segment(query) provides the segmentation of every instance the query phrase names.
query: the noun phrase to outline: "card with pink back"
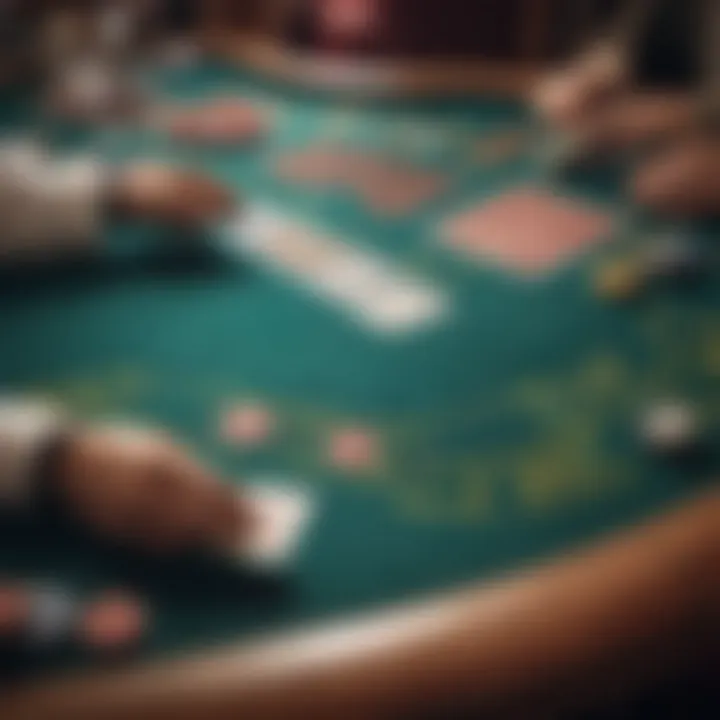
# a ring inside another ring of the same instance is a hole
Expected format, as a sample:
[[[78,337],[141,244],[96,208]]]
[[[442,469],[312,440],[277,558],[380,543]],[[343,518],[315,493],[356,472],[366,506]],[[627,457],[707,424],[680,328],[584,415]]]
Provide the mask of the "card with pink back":
[[[338,185],[359,196],[371,211],[389,215],[398,215],[413,211],[420,205],[431,200],[446,187],[446,179],[438,173],[415,167],[380,155],[363,152],[355,148],[345,147],[322,143],[318,143],[304,149],[281,156],[276,163],[276,171],[279,177],[288,182],[315,185]]]
[[[319,144],[308,148],[288,153],[277,159],[275,168],[278,176],[282,179],[289,182],[317,184],[324,184],[333,182],[338,174],[342,159],[337,148],[329,145]]]
[[[367,178],[368,181],[355,188],[371,211],[387,215],[402,215],[413,211],[425,203],[432,200],[447,187],[447,180],[441,174],[424,169],[386,161],[376,163],[373,173]]]
[[[579,254],[607,239],[613,226],[613,220],[609,213],[583,202],[555,195],[542,189],[529,186],[520,188],[474,206],[446,219],[440,226],[440,238],[444,244],[474,259],[493,262],[517,273],[528,275],[544,274],[555,269]]]

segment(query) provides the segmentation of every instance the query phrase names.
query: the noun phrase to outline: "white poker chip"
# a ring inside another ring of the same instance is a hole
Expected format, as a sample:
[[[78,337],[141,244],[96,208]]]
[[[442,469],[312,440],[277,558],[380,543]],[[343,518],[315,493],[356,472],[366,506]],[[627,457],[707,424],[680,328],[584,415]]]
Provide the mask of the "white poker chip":
[[[674,453],[686,450],[695,445],[701,435],[701,425],[698,415],[692,406],[685,402],[676,400],[661,401],[646,411],[641,424],[641,434],[647,445],[658,451]]]

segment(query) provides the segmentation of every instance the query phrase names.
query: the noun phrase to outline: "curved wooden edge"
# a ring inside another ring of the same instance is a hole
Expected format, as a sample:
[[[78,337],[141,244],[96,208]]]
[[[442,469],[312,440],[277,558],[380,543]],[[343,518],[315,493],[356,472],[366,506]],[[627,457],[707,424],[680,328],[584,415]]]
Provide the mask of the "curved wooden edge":
[[[378,97],[392,97],[445,96],[487,93],[512,98],[525,98],[543,69],[531,62],[498,62],[450,59],[433,61],[363,60],[352,61],[295,54],[284,49],[267,36],[222,31],[217,29],[205,31],[203,38],[205,46],[216,55],[250,68],[267,76],[309,88]]]
[[[1,702],[3,720],[174,718],[392,718],[446,713],[471,706],[491,717],[538,717],[545,708],[554,719],[562,708],[642,687],[647,681],[705,659],[704,650],[716,648],[720,635],[720,492],[699,498],[671,514],[592,549],[513,578],[471,588],[449,596],[332,627],[188,659],[16,689]]]

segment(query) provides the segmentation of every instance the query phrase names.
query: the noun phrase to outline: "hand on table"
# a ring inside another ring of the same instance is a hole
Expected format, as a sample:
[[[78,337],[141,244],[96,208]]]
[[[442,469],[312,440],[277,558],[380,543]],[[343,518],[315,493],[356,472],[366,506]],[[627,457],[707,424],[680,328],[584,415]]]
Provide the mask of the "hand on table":
[[[594,119],[594,115],[623,84],[625,73],[621,56],[612,46],[601,44],[577,59],[566,69],[543,78],[532,90],[532,103],[541,116],[554,127],[567,130],[578,129]]]
[[[131,165],[121,170],[113,190],[113,204],[124,215],[158,221],[180,226],[195,226],[221,217],[231,211],[234,199],[229,191],[213,180],[199,173],[177,169],[160,164],[147,162]]]
[[[250,515],[238,498],[237,491],[221,482],[173,440],[161,433],[130,429],[97,428],[81,432],[68,441],[60,454],[55,472],[56,488],[61,500],[71,513],[97,532],[123,544],[158,553],[171,553],[195,549],[221,549],[231,547],[249,527]]]

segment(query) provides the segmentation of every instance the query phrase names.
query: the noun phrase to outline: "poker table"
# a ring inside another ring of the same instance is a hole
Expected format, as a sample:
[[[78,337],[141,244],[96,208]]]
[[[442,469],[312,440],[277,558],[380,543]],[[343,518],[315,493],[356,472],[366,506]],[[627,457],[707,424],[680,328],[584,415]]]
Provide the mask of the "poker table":
[[[192,238],[138,225],[113,226],[93,256],[7,270],[0,286],[0,376],[6,388],[59,401],[83,419],[127,419],[168,428],[233,482],[283,482],[304,488],[318,512],[296,557],[282,571],[258,576],[233,565],[204,558],[152,561],[91,541],[75,529],[34,516],[3,519],[0,559],[2,575],[58,581],[85,593],[109,587],[129,587],[147,600],[154,618],[139,661],[158,663],[225,652],[212,676],[232,685],[233,649],[401,607],[429,597],[451,597],[569,553],[665,513],[709,490],[720,426],[720,285],[709,277],[682,287],[653,288],[631,302],[617,303],[596,295],[592,279],[601,263],[650,240],[664,225],[627,207],[619,187],[623,168],[612,167],[569,181],[551,180],[536,158],[539,136],[534,119],[517,103],[492,97],[372,101],[313,93],[219,64],[203,64],[157,76],[154,87],[165,97],[197,101],[220,94],[241,96],[263,108],[272,120],[268,135],[249,147],[185,147],[153,131],[119,128],[88,134],[39,123],[60,154],[91,148],[113,162],[146,156],[201,167],[229,185],[249,213],[256,204],[270,205],[301,228],[315,228],[440,289],[448,307],[440,319],[406,333],[382,333],[357,323],[337,305],[235,246],[225,224]],[[279,159],[321,143],[343,146],[437,174],[439,190],[403,213],[370,206],[353,189],[294,182],[277,174]],[[648,449],[637,434],[638,416],[656,399],[677,397],[694,402],[704,421],[710,452],[692,462],[671,462]],[[223,412],[239,402],[270,412],[274,432],[250,448],[228,441],[219,429]],[[479,215],[480,238],[454,244],[443,238],[453,219],[511,198],[499,225],[519,228],[500,243],[482,237],[488,217]],[[339,432],[360,430],[372,440],[372,462],[344,466],[332,457],[332,442]],[[82,672],[88,658],[65,657],[36,660],[29,677]],[[39,127],[31,109],[7,105],[7,128]],[[692,227],[693,234],[715,264],[713,227]],[[562,243],[542,224],[564,224]],[[602,220],[594,234],[581,231],[589,217]]]

